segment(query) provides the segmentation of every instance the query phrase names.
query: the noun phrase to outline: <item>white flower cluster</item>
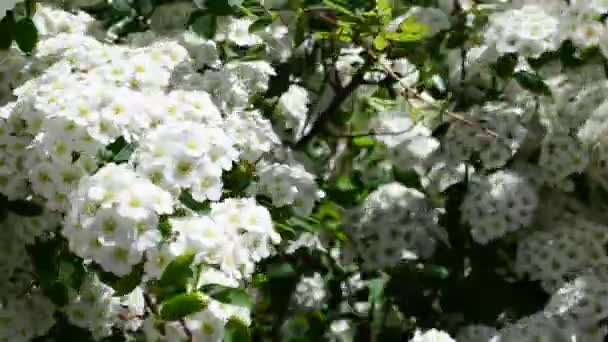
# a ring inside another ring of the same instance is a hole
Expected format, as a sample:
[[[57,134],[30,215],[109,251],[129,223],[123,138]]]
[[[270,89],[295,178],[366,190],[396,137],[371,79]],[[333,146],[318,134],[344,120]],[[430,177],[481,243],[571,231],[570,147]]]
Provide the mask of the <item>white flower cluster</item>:
[[[427,331],[423,332],[419,330],[415,332],[415,336],[409,342],[456,342],[450,335],[442,331],[436,329],[432,329]]]
[[[525,236],[519,241],[515,267],[516,271],[522,275],[527,275],[534,280],[540,280],[547,291],[554,292],[563,282],[564,276],[571,275],[591,267],[605,263],[608,257],[604,249],[604,245],[608,240],[608,234],[604,225],[593,222],[583,217],[572,216],[562,216],[559,222],[548,222],[548,227]]]
[[[532,222],[538,202],[538,197],[532,184],[523,176],[515,172],[499,171],[478,182],[472,181],[469,185],[469,189],[462,203],[461,210],[463,220],[471,225],[471,233],[474,240],[479,243],[485,244],[506,234],[527,226]]]
[[[458,123],[450,128],[443,141],[443,145],[451,157],[457,160],[468,161],[475,152],[485,168],[490,169],[501,167],[510,159],[521,146],[527,134],[527,129],[521,124],[525,114],[521,108],[509,106],[505,103],[488,103],[481,107],[477,107],[469,112],[467,118],[475,122],[479,122],[482,127],[473,127]]]
[[[170,214],[173,210],[173,199],[169,193],[159,188],[146,179],[139,176],[125,164],[108,164],[92,176],[83,178],[77,190],[70,197],[71,207],[67,214],[63,232],[69,242],[71,250],[84,259],[89,259],[98,263],[107,271],[123,277],[131,272],[133,266],[139,263],[147,249],[155,247],[162,238],[161,233],[157,228],[160,214]]]
[[[369,195],[361,206],[350,210],[345,228],[351,238],[352,246],[350,247],[357,257],[362,259],[361,267],[368,269],[381,269],[395,265],[404,259],[429,258],[433,253],[437,244],[436,234],[439,229],[436,222],[436,213],[427,204],[424,194],[414,189],[408,188],[396,182],[385,184]]]
[[[303,309],[310,310],[320,309],[324,303],[327,296],[327,290],[326,292],[324,281],[322,277],[319,273],[315,273],[311,276],[306,276],[301,278],[295,289],[294,295],[294,299],[297,306]]]
[[[36,201],[44,207],[42,215],[30,218],[9,213],[3,224],[10,225],[0,242],[4,248],[0,286],[3,290],[1,340],[24,341],[44,334],[54,323],[53,318],[56,308],[34,289],[27,291],[33,280],[23,275],[33,271],[26,247],[38,237],[60,238],[52,232],[61,226],[61,235],[67,239],[70,251],[83,259],[87,268],[99,266],[105,271],[120,277],[129,275],[136,268],[143,267],[143,282],[127,297],[115,297],[115,291],[90,274],[77,292],[71,293],[68,305],[60,310],[72,324],[91,331],[96,338],[107,336],[115,329],[135,330],[141,327],[152,337],[159,333],[156,322],[143,321],[143,291],[147,290],[147,281],[160,278],[167,265],[177,257],[192,252],[197,264],[205,264],[205,269],[196,280],[199,286],[215,283],[237,288],[250,278],[257,263],[273,254],[281,239],[275,231],[269,211],[251,198],[227,198],[222,179],[241,159],[253,164],[280,142],[272,125],[260,112],[249,107],[251,97],[265,91],[275,70],[264,60],[234,61],[224,64],[219,60],[216,42],[226,39],[244,46],[272,41],[278,44],[268,51],[285,56],[287,48],[278,46],[283,36],[277,30],[264,37],[249,34],[247,21],[227,19],[224,38],[213,41],[204,40],[190,32],[173,31],[178,19],[152,18],[157,32],[130,35],[127,46],[104,43],[100,23],[84,12],[68,12],[40,3],[33,19],[39,30],[40,40],[31,56],[25,56],[15,47],[3,53],[0,74],[0,192],[10,200]],[[225,323],[234,316],[249,325],[249,310],[209,300],[209,308],[184,319],[190,331],[204,340],[222,340]],[[297,194],[284,204],[302,203],[303,213],[308,214],[321,195],[310,173],[289,169],[285,183],[300,179]],[[195,201],[209,204],[211,210],[206,214],[192,212],[180,202],[182,193],[189,193]],[[163,340],[175,340],[184,334],[183,326],[165,326]],[[172,13],[185,13],[186,7],[174,8]],[[20,299],[10,299],[15,293],[27,293]],[[214,70],[196,71],[204,66],[213,66]]]
[[[144,302],[142,288],[136,288],[130,295],[122,297],[115,297],[113,289],[102,283],[95,275],[89,275],[83,282],[78,292],[72,295],[71,299],[67,306],[62,309],[65,313],[71,324],[90,330],[94,337],[99,339],[111,335],[113,327],[123,321],[128,323],[128,329],[135,330],[143,323],[139,317],[144,314]]]
[[[257,176],[259,177],[258,190],[259,192],[269,196],[272,200],[273,206],[279,207],[290,206],[296,214],[304,217],[309,215],[314,207],[316,202],[324,197],[324,193],[319,189],[314,176],[299,165],[290,165],[278,163],[267,163],[262,161],[257,168]]]
[[[140,141],[141,146],[136,153],[135,161],[139,172],[146,175],[155,184],[175,194],[179,194],[181,190],[190,189],[195,200],[202,202],[208,199],[216,202],[221,198],[223,185],[221,177],[223,172],[231,169],[233,162],[237,160],[239,153],[233,146],[233,141],[221,128],[213,127],[186,121],[161,125],[149,131]]]
[[[16,294],[6,302],[0,303],[0,341],[7,342],[26,342],[43,335],[55,324],[54,311],[55,313],[55,305],[46,297],[38,291],[22,296],[18,299]]]
[[[211,205],[211,210],[208,216],[192,216],[173,218],[169,220],[174,237],[171,241],[164,243],[157,249],[148,250],[145,268],[148,277],[159,278],[167,265],[178,256],[188,253],[194,253],[198,261],[210,265],[215,265],[230,279],[240,280],[249,277],[254,269],[255,263],[271,255],[273,251],[273,245],[280,243],[280,236],[274,231],[270,214],[266,208],[259,205],[250,197],[240,199],[228,199]]]

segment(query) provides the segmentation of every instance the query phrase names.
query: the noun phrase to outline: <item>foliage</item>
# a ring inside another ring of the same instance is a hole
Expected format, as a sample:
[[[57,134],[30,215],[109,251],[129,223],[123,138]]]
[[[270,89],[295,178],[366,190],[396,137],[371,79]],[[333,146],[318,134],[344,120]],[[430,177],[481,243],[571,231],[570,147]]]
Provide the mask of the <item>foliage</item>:
[[[404,341],[417,342],[602,341],[606,339],[608,256],[606,111],[608,40],[605,1],[538,1],[402,0],[29,0],[0,7],[0,219],[4,229],[0,267],[0,341]]]

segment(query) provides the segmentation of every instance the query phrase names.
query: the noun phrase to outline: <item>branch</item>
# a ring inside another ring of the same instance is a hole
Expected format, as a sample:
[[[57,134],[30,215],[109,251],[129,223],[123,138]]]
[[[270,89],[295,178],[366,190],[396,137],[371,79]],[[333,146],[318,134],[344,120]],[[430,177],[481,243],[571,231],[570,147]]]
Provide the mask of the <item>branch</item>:
[[[334,113],[339,109],[344,102],[351,94],[355,90],[363,83],[365,74],[367,70],[367,65],[365,65],[359,69],[347,86],[340,89],[330,104],[324,111],[320,113],[317,119],[310,130],[306,133],[303,136],[293,147],[297,149],[305,146],[318,134],[326,131],[326,126],[332,115]]]
[[[460,113],[457,113],[449,111],[444,111],[445,108],[433,102],[429,101],[423,97],[420,93],[409,88],[403,83],[402,78],[397,75],[390,67],[378,59],[378,58],[371,49],[367,49],[366,51],[371,58],[379,62],[379,63],[388,74],[393,78],[397,80],[400,86],[401,92],[404,97],[407,98],[411,95],[424,102],[424,103],[442,111],[450,117],[456,120],[469,126],[477,128],[481,130],[486,134],[494,138],[499,138],[499,135],[494,131],[482,126],[479,122],[473,121],[466,118]]]

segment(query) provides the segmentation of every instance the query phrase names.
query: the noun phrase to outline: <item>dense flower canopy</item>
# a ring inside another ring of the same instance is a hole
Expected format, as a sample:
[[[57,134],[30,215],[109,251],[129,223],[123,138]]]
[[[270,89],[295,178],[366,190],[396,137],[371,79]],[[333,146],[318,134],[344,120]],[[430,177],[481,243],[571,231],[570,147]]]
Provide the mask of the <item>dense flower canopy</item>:
[[[608,1],[602,0],[289,0],[25,0],[0,3],[0,221],[3,228],[0,259],[0,341],[342,341],[478,342],[605,341],[608,335],[608,249],[608,100]]]

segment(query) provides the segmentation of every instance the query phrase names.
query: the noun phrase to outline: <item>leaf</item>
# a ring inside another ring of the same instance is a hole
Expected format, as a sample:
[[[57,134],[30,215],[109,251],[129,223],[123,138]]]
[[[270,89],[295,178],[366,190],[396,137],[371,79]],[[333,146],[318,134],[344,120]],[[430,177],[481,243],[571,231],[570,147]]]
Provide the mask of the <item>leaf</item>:
[[[404,20],[400,23],[398,32],[385,32],[385,38],[389,40],[400,42],[414,42],[422,40],[428,37],[431,28],[426,25],[422,24],[413,16],[409,16]]]
[[[349,42],[351,42],[353,38],[354,32],[351,26],[347,23],[340,22],[340,26],[337,28],[336,33],[337,37],[342,41]]]
[[[137,147],[138,146],[134,143],[129,143],[121,149],[112,159],[115,163],[123,163],[129,161],[130,158],[133,153]]]
[[[517,71],[513,76],[522,87],[536,94],[541,94],[547,96],[551,96],[551,90],[543,80],[538,76],[532,73],[525,71]]]
[[[216,16],[226,16],[236,14],[239,6],[231,6],[230,1],[226,0],[194,0],[197,7],[210,13]]]
[[[293,265],[287,262],[280,263],[276,263],[268,265],[267,273],[269,278],[287,278],[296,275],[296,271]]]
[[[209,39],[212,39],[215,35],[217,28],[217,16],[210,14],[205,14],[195,19],[191,26],[193,31],[202,37]]]
[[[129,0],[112,0],[111,3],[113,9],[117,12],[121,14],[126,14],[130,12],[131,10],[131,5]]]
[[[240,319],[233,317],[226,323],[225,328],[224,337],[223,342],[251,342],[251,336],[248,327]]]
[[[210,202],[206,201],[207,202],[199,202],[195,200],[192,196],[191,192],[189,190],[185,190],[180,193],[179,200],[183,205],[199,214],[207,214],[210,210]]]
[[[40,216],[44,210],[43,206],[31,201],[23,200],[16,200],[14,201],[9,201],[7,205],[9,211],[13,212],[17,215],[25,217],[31,217]]]
[[[387,25],[390,21],[392,18],[392,6],[390,1],[388,0],[376,0],[376,9],[379,19],[380,17],[381,22],[383,25]]]
[[[191,266],[194,260],[195,255],[192,253],[187,253],[173,260],[166,268],[158,282],[158,286],[160,291],[159,296],[163,297],[167,297],[180,292],[184,292],[190,279],[194,276]]]
[[[351,17],[357,17],[357,15],[356,14],[337,2],[336,0],[323,0],[323,3],[329,7],[343,14],[345,14]]]
[[[143,264],[138,264],[140,265],[135,266],[131,273],[128,275],[118,279],[109,285],[116,291],[113,296],[122,296],[126,295],[130,293],[141,283],[144,271]]]
[[[362,137],[357,137],[353,138],[352,142],[354,146],[356,146],[360,148],[368,148],[373,146],[376,144],[376,140],[375,140],[370,137],[360,136]]]
[[[515,68],[517,64],[517,56],[514,54],[507,54],[500,57],[497,61],[495,65],[495,70],[498,76],[505,78],[511,77]]]
[[[309,28],[309,21],[308,16],[304,14],[300,14],[297,19],[294,37],[294,48],[296,48],[300,46],[304,41]]]
[[[14,30],[15,36],[15,40],[20,50],[26,53],[31,53],[34,49],[38,41],[38,32],[36,27],[32,19],[28,18],[23,18],[15,24]]]
[[[247,292],[239,288],[235,288],[227,287],[215,284],[209,284],[211,285],[206,285],[199,289],[201,291],[205,293],[214,299],[224,303],[238,306],[245,307],[250,309],[253,305],[252,300]]]
[[[374,48],[378,51],[384,51],[388,45],[388,43],[385,38],[383,34],[380,34],[376,36],[373,42]]]
[[[208,301],[202,293],[195,292],[193,293],[186,293],[177,295],[164,302],[163,303],[160,310],[160,315],[162,319],[171,321],[180,319],[184,317],[203,310],[208,306]]]
[[[15,27],[14,17],[11,11],[7,11],[5,17],[0,20],[0,50],[6,50],[10,48],[14,39],[14,25]]]
[[[272,17],[270,16],[263,16],[261,17],[260,17],[254,22],[249,26],[249,32],[251,33],[265,29],[267,27],[272,24]]]

